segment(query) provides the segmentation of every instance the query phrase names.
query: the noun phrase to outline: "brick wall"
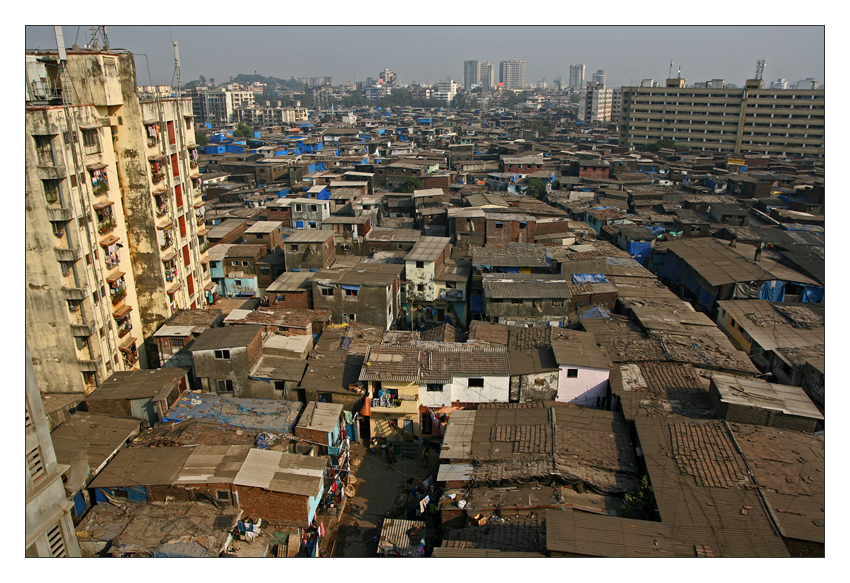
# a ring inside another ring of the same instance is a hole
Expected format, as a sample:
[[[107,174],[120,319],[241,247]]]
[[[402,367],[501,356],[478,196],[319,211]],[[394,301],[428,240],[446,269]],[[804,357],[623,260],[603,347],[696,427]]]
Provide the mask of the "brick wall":
[[[312,309],[312,291],[301,291],[297,292],[269,292],[269,306],[285,308]]]
[[[88,400],[86,401],[88,412],[97,413],[112,415],[127,416],[132,416],[130,401],[124,400],[113,400]]]
[[[327,432],[304,428],[296,427],[294,431],[295,436],[313,442],[316,444],[321,444],[327,447],[329,440],[329,435]]]
[[[261,518],[276,526],[285,526],[304,527],[308,526],[308,497],[269,491],[259,488],[226,484],[186,484],[178,486],[149,486],[149,500],[163,502],[167,500],[179,502],[196,500],[199,493],[204,493],[216,500],[217,491],[226,491],[231,493],[236,492],[239,503],[238,507],[243,510],[243,518]]]

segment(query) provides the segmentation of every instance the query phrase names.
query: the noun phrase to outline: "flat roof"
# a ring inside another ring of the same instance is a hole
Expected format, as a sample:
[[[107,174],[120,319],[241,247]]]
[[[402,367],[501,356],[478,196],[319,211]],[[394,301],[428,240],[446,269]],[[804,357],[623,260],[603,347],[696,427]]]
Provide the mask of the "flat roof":
[[[625,518],[577,511],[572,509],[559,510],[547,509],[545,513],[546,523],[546,550],[587,556],[617,558],[674,557],[675,553],[672,536],[668,527],[660,522]]]
[[[411,250],[405,257],[405,261],[434,261],[441,256],[444,251],[451,241],[449,237],[434,237],[422,236],[417,241]]]
[[[147,399],[156,401],[162,399],[177,386],[180,381],[188,374],[188,369],[177,367],[168,367],[156,369],[138,369],[127,371],[117,371],[112,374],[94,391],[85,398],[89,401],[110,400],[124,400]]]
[[[332,433],[338,427],[343,410],[343,405],[341,404],[318,402],[308,402],[296,427],[323,432]]]
[[[211,328],[203,331],[197,338],[194,343],[189,349],[192,352],[207,350],[247,347],[254,340],[257,335],[262,333],[263,327],[259,325],[241,325],[239,326],[230,326],[218,328]]]
[[[757,378],[745,378],[714,372],[712,376],[713,387],[717,389],[721,402],[737,405],[777,411],[787,414],[812,419],[824,420],[824,417],[801,387],[773,383]]]
[[[300,402],[280,400],[231,398],[209,393],[190,392],[181,396],[168,411],[164,420],[177,421],[192,419],[204,420],[232,427],[284,434],[289,433],[303,406]]]

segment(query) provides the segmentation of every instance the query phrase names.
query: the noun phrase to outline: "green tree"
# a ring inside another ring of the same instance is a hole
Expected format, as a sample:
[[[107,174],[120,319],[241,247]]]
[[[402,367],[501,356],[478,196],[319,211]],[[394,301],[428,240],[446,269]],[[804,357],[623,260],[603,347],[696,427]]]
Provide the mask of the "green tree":
[[[402,185],[399,192],[411,193],[417,190],[421,190],[422,186],[421,182],[418,178],[414,177],[409,177]]]
[[[656,152],[663,148],[668,149],[675,149],[676,145],[675,141],[669,138],[665,138],[657,141],[653,144],[649,144],[645,146],[645,151]]]
[[[195,131],[194,135],[195,137],[195,143],[200,146],[205,146],[209,144],[209,140],[207,136],[202,132]]]
[[[253,130],[245,124],[240,121],[233,133],[233,137],[253,137]]]
[[[621,506],[621,510],[624,517],[628,518],[644,520],[658,520],[656,505],[652,487],[649,482],[648,477],[644,475],[634,492],[625,495]]]
[[[545,195],[546,191],[545,185],[541,179],[537,178],[532,178],[527,181],[527,185],[524,190],[524,193],[536,199],[539,199]]]

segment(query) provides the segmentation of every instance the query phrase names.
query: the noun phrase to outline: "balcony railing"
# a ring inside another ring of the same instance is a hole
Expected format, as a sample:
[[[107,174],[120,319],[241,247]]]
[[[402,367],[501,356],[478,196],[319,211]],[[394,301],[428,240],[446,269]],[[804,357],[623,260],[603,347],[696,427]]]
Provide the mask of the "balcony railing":
[[[104,234],[111,231],[116,227],[116,223],[114,219],[110,218],[102,221],[98,223],[98,234]]]
[[[112,304],[116,305],[122,301],[126,296],[127,293],[126,288],[123,284],[120,287],[110,290]]]
[[[128,319],[125,324],[119,327],[118,334],[119,338],[122,338],[128,334],[132,329],[132,325]]]
[[[157,183],[161,181],[165,178],[165,172],[163,171],[153,171],[152,174],[152,182]]]
[[[203,252],[209,251],[208,250],[210,246],[209,242],[204,242],[201,246],[199,252],[200,253],[205,253]]]

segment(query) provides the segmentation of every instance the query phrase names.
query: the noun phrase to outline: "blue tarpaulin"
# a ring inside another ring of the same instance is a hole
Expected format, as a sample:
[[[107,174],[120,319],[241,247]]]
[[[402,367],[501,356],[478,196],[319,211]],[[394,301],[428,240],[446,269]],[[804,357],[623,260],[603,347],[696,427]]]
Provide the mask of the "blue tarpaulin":
[[[606,309],[602,307],[598,306],[580,313],[579,318],[582,319],[607,319],[611,318],[611,313]]]
[[[822,303],[824,300],[825,292],[824,287],[812,286],[804,285],[801,301],[803,303]]]
[[[650,242],[629,242],[628,251],[639,263],[644,264],[651,253],[652,249]]]
[[[772,301],[775,302],[783,302],[785,297],[785,286],[787,282],[779,280],[765,282],[759,289],[759,299]]]
[[[648,229],[653,232],[653,234],[657,236],[661,236],[665,231],[665,228],[660,226],[647,226]]]
[[[485,313],[483,296],[479,294],[470,295],[470,309],[471,313],[477,314],[481,314]]]
[[[582,274],[576,273],[572,275],[572,284],[584,284],[605,283],[609,283],[604,274],[598,273],[597,274],[591,273],[584,273]]]

